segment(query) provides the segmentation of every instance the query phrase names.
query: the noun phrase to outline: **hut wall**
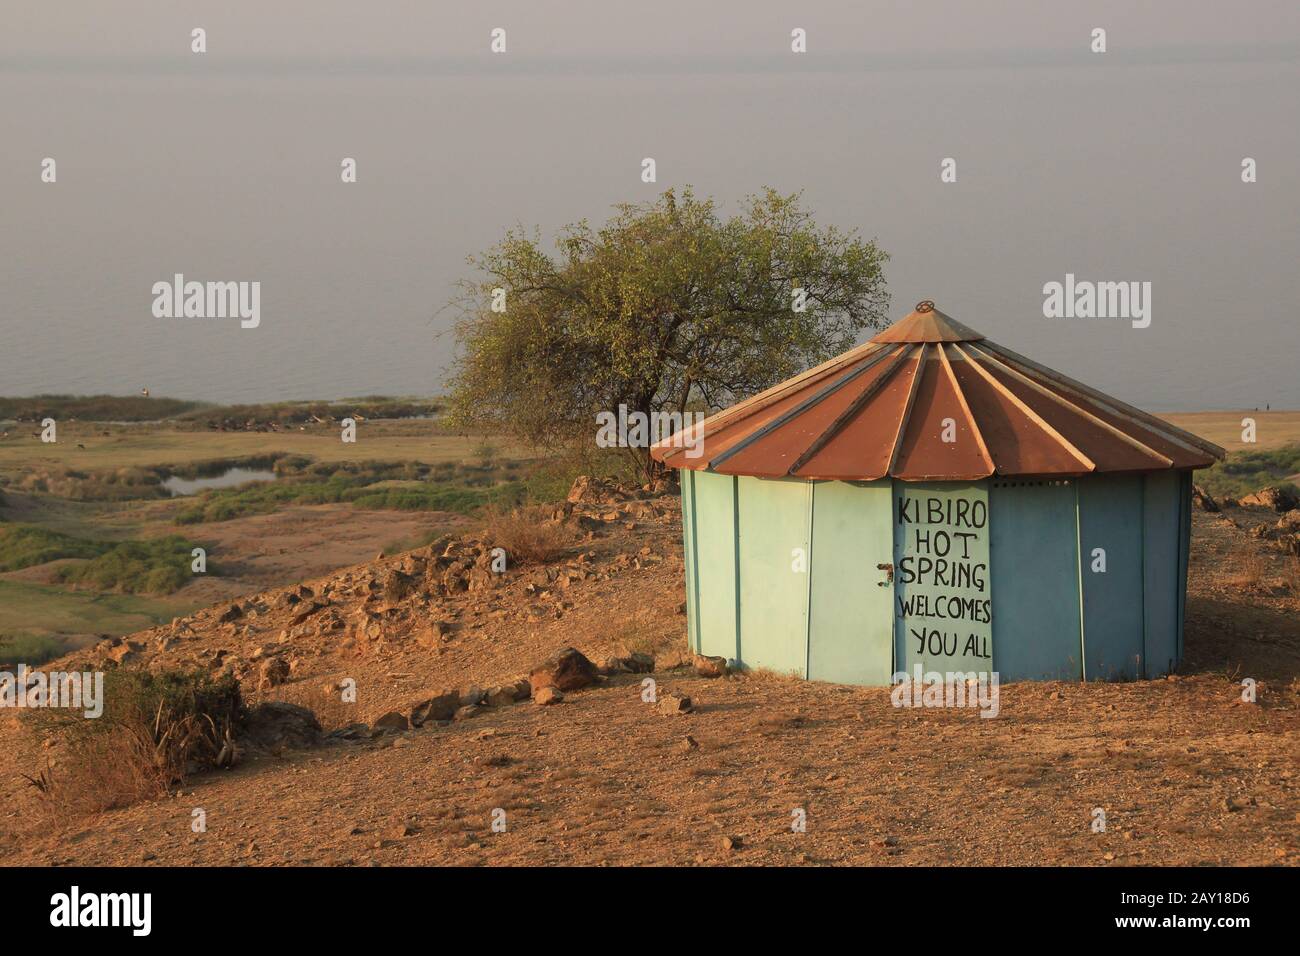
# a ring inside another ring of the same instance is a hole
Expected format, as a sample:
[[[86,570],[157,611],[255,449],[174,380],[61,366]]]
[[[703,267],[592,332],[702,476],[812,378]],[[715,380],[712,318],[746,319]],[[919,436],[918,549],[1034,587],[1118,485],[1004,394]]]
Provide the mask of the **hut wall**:
[[[886,480],[868,483],[822,482],[813,483],[813,526],[809,589],[810,618],[808,676],[813,679],[870,686],[888,685],[893,671],[894,588],[887,585],[887,573],[878,566],[892,562],[892,481]]]
[[[1011,479],[991,481],[989,494],[993,637],[993,666],[1002,681],[1023,680],[1078,679],[1082,676],[1082,653],[1075,482],[1059,480]]]
[[[1084,678],[1091,680],[1135,679],[1142,676],[1144,615],[1143,610],[1144,549],[1143,500],[1143,476],[1103,475],[1077,481],[1084,636]],[[1096,549],[1104,550],[1105,570],[1093,570],[1097,565]]]
[[[1144,546],[1145,641],[1144,676],[1153,677],[1168,673],[1179,659],[1180,633],[1180,588],[1184,564],[1182,553],[1183,528],[1181,475],[1175,471],[1145,474],[1143,506]]]
[[[700,654],[738,658],[738,624],[739,602],[737,589],[736,478],[712,473],[694,472],[692,500],[695,537],[695,570],[698,638],[697,645]]]
[[[766,668],[782,673],[807,676],[808,601],[812,484],[804,480],[743,477],[738,480],[740,631],[738,658],[749,668]]]
[[[897,563],[908,551],[899,547],[898,501],[908,495],[988,497],[987,553],[992,666],[1004,681],[1031,679],[1128,679],[1164,675],[1181,658],[1191,505],[1190,472],[1092,476],[1082,479],[1000,479],[976,483],[826,482],[727,476],[706,472],[686,472],[682,487],[688,630],[693,650],[758,667],[829,681],[881,686],[912,660],[905,641],[899,645],[899,597],[907,598],[907,585],[881,586],[881,564]],[[925,669],[982,670],[967,658],[920,657]],[[1092,570],[1095,548],[1105,549],[1106,571]]]

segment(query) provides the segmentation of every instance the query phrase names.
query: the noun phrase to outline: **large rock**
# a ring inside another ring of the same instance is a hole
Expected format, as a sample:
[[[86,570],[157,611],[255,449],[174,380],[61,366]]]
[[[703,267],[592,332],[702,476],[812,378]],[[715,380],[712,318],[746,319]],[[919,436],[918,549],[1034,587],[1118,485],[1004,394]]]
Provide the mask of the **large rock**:
[[[409,725],[408,718],[404,715],[396,711],[389,711],[373,721],[372,729],[376,731],[389,732],[399,732],[408,729]]]
[[[274,656],[263,661],[259,668],[257,686],[259,691],[278,686],[287,682],[290,676],[290,664],[283,656]]]
[[[1240,499],[1240,503],[1244,505],[1252,505],[1268,507],[1279,513],[1291,511],[1300,506],[1300,499],[1290,492],[1279,487],[1269,486],[1253,494]]]
[[[240,741],[268,751],[305,748],[320,743],[322,731],[321,725],[312,711],[299,705],[278,701],[271,701],[260,704],[249,711],[243,724]]]
[[[1217,513],[1221,510],[1219,505],[1211,495],[1199,486],[1193,484],[1192,493],[1193,501],[1204,511],[1212,513]]]
[[[410,716],[410,724],[414,727],[419,727],[428,721],[444,721],[453,719],[455,712],[461,707],[461,696],[459,690],[454,689],[444,691],[415,705],[412,709]]]
[[[726,658],[719,656],[696,655],[693,660],[694,669],[699,676],[709,678],[725,677],[729,671]]]
[[[583,688],[594,683],[598,675],[596,666],[580,652],[574,648],[566,647],[533,669],[529,676],[529,680],[534,697],[542,688],[554,688],[562,692],[566,692]]]

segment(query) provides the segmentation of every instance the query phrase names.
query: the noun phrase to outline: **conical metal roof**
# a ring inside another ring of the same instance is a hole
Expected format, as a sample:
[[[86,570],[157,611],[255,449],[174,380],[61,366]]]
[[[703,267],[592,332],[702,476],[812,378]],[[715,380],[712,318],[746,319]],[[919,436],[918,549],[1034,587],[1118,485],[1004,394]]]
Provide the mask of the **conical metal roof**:
[[[916,310],[859,347],[706,419],[703,423],[652,446],[653,457],[673,467],[749,476],[870,481],[890,476],[904,480],[970,480],[997,475],[1073,476],[1103,472],[1131,472],[1206,467],[1224,456],[1224,449],[997,345],[938,310],[929,300],[918,303]],[[688,455],[702,430],[702,455]]]

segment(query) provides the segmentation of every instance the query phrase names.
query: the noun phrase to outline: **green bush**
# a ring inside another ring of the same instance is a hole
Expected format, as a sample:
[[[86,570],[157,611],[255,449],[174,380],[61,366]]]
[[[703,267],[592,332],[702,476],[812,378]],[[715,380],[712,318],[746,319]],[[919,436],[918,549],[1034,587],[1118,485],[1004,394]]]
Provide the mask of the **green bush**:
[[[66,648],[62,642],[56,638],[46,635],[18,634],[16,635],[0,635],[0,660],[9,663],[25,663],[30,667],[34,667],[60,656],[66,652]]]
[[[191,578],[190,564],[194,543],[180,536],[173,535],[141,541],[129,541],[113,545],[103,553],[83,564],[60,569],[61,578],[66,581],[90,585],[99,590],[115,590],[127,593],[168,594],[184,586]]]
[[[64,558],[95,558],[112,546],[106,543],[85,540],[37,526],[25,524],[10,524],[0,529],[0,572],[12,571]]]
[[[1230,453],[1225,460],[1197,473],[1194,480],[1213,495],[1222,496],[1243,497],[1270,485],[1296,488],[1285,479],[1300,473],[1300,444],[1291,444],[1275,448]]]

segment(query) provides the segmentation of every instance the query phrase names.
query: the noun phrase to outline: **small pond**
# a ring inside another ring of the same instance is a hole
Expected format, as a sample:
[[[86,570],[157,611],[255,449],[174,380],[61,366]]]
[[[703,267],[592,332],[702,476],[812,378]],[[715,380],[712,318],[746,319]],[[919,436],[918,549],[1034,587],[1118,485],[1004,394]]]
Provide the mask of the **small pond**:
[[[272,481],[278,476],[272,471],[233,467],[217,475],[193,479],[189,479],[173,476],[163,481],[163,486],[174,496],[191,495],[206,489],[232,487],[251,482]]]

